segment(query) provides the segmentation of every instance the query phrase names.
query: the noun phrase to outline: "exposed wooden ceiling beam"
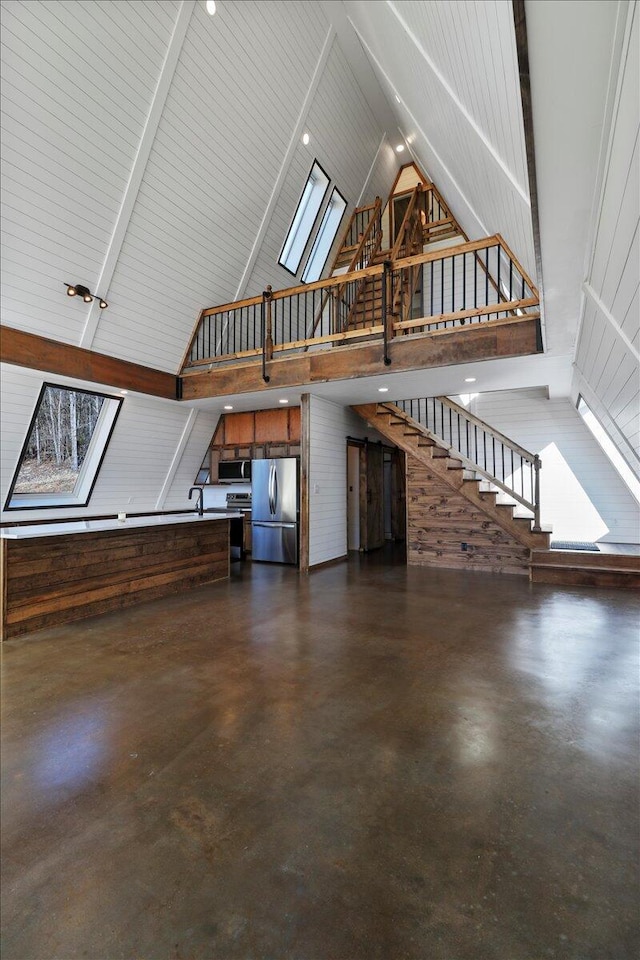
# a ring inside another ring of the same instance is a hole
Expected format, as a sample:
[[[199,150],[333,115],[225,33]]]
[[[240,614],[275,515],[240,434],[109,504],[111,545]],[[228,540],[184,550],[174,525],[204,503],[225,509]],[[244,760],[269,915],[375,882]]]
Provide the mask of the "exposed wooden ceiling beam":
[[[180,379],[169,373],[74,346],[2,325],[0,329],[0,361],[50,373],[168,399],[178,399]]]

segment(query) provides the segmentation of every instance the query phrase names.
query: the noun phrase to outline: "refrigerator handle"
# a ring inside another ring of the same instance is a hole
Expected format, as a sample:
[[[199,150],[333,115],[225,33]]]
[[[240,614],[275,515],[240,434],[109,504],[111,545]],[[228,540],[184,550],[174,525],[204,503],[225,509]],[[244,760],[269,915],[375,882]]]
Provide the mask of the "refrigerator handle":
[[[274,504],[273,513],[276,514],[278,513],[278,484],[276,464],[274,462],[273,467],[273,500]]]
[[[275,512],[273,494],[274,464],[270,462],[269,467],[268,496],[268,501],[269,511],[272,516]]]

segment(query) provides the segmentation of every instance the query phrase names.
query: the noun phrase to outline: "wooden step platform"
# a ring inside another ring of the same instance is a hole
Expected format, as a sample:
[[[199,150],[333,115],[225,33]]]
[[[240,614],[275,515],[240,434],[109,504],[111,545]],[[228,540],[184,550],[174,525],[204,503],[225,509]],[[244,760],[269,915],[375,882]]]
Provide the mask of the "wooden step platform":
[[[600,551],[596,552],[561,550],[534,550],[531,555],[530,578],[532,582],[553,584],[636,589],[640,588],[640,554],[621,553]]]

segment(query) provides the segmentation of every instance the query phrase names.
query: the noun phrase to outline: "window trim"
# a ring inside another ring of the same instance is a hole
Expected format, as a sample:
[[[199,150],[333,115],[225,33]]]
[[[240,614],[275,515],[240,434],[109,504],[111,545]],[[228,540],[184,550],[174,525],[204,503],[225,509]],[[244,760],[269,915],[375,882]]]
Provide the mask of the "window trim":
[[[124,397],[93,390],[45,381],[41,386],[9,488],[3,511],[12,511],[58,509],[86,507],[90,500],[121,410]],[[103,405],[90,440],[83,464],[72,492],[47,494],[37,493],[23,493],[14,495],[22,502],[12,502],[20,471],[45,393],[48,388],[59,390],[72,391],[92,396],[98,396],[111,403],[107,406]],[[100,439],[102,447],[94,467],[91,463],[91,454]],[[86,478],[89,469],[93,469],[93,475],[88,482]],[[89,465],[85,472],[85,463]]]
[[[348,202],[344,196],[338,188],[334,186],[331,193],[328,203],[325,207],[321,222],[315,237],[309,254],[302,272],[301,279],[303,283],[314,282],[321,277],[325,269],[332,249],[341,226],[348,207]],[[344,207],[338,221],[321,268],[315,280],[310,281],[305,278],[305,274],[313,259],[317,244],[320,238],[331,207],[334,196],[335,194],[344,202]]]
[[[331,184],[331,179],[320,163],[316,158],[312,164],[300,195],[296,208],[285,237],[278,259],[278,265],[280,266],[296,278],[301,264],[310,238],[313,234],[321,211],[325,202],[327,194]],[[283,262],[283,257],[284,251],[287,245],[304,197],[306,189],[311,179],[315,166],[319,169],[327,181],[326,186],[324,190],[313,221],[301,251],[295,270],[293,270]]]
[[[576,402],[576,410],[582,422],[596,442],[609,463],[632,497],[640,504],[640,481],[634,470],[620,451],[617,445],[583,394],[579,391]],[[581,409],[581,403],[586,407],[587,412],[591,415],[606,439],[606,444],[601,439],[596,433]]]

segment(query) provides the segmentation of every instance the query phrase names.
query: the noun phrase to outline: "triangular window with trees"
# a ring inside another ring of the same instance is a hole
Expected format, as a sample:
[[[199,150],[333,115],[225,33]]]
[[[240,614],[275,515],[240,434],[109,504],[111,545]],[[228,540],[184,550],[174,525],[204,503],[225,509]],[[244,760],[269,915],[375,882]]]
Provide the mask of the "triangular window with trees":
[[[59,385],[45,383],[42,387],[10,489],[5,509],[81,506],[88,504],[123,398]]]

